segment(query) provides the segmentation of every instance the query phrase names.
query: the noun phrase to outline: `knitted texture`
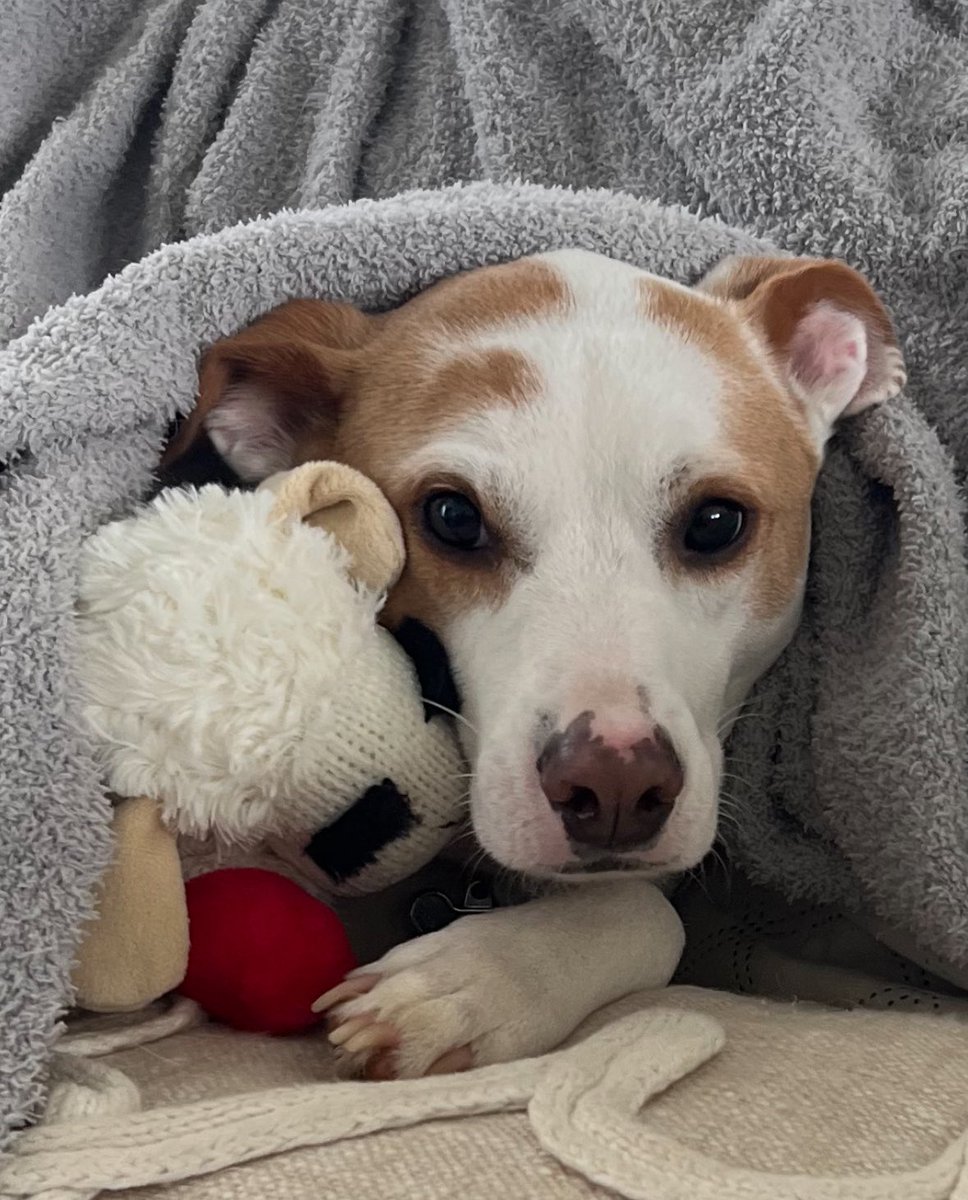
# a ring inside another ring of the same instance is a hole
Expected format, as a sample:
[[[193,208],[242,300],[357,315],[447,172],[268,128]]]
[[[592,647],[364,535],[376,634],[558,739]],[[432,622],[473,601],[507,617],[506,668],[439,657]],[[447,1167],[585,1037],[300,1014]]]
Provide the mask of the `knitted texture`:
[[[145,1111],[35,1129],[18,1138],[0,1180],[3,1196],[42,1196],[59,1187],[90,1195],[105,1187],[126,1200],[208,1200],[221,1196],[307,1200],[324,1187],[334,1196],[365,1194],[411,1200],[447,1200],[457,1193],[478,1200],[503,1194],[536,1200],[615,1195],[650,1200],[960,1200],[968,1183],[963,1097],[968,1083],[963,1024],[908,1015],[830,1013],[685,988],[628,998],[587,1022],[568,1048],[537,1059],[480,1069],[465,1075],[379,1085],[312,1081],[330,1077],[332,1064],[322,1039],[246,1039],[251,1052],[240,1062],[237,1034],[209,1026],[172,1038],[151,1058],[131,1049],[110,1056],[110,1070],[129,1073],[140,1089]]]

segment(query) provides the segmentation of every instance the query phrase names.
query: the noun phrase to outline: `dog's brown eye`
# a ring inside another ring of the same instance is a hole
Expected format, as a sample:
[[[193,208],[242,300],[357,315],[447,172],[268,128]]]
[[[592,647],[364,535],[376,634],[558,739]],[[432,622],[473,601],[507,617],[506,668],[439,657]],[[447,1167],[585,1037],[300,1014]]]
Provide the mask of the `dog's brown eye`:
[[[454,549],[472,551],[484,548],[488,543],[487,531],[480,510],[468,497],[456,492],[439,492],[428,497],[424,503],[423,515],[426,528],[438,541]]]
[[[731,500],[710,499],[704,501],[693,510],[683,535],[683,544],[690,553],[706,556],[720,553],[736,543],[743,534],[746,526],[746,510],[739,504]]]

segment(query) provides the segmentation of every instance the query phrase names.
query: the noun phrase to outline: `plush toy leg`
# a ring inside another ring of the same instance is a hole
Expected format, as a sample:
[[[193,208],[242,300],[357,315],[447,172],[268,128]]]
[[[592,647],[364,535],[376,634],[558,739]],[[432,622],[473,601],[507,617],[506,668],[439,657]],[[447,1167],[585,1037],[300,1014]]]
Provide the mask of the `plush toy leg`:
[[[138,1010],[177,986],[185,976],[188,956],[188,920],[183,881],[175,836],[162,824],[158,803],[144,796],[121,801],[114,814],[115,856],[100,883],[97,901],[98,916],[86,929],[73,975],[77,1005],[98,1012],[120,1012]]]

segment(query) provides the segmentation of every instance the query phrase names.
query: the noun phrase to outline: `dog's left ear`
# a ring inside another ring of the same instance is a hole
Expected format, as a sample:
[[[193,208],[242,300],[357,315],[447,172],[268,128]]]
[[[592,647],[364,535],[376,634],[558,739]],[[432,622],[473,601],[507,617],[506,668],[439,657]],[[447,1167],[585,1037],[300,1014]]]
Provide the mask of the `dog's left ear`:
[[[861,274],[839,261],[801,258],[737,257],[721,261],[698,285],[699,290],[734,304],[765,341],[788,386],[828,428],[841,416],[851,415],[898,395],[907,378],[890,316],[878,296]]]

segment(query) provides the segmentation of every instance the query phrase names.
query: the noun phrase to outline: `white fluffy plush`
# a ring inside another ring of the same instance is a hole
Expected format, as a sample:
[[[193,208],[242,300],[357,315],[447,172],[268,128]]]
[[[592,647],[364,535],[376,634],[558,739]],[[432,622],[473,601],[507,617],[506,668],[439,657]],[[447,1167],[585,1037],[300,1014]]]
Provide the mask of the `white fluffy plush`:
[[[412,829],[347,885],[346,891],[370,890],[415,870],[445,843],[459,814],[461,758],[452,730],[440,720],[426,722],[413,668],[392,637],[375,624],[383,596],[354,583],[349,573],[350,557],[334,536],[297,518],[274,520],[272,491],[240,492],[211,487],[164,493],[140,514],[107,526],[89,540],[83,552],[77,624],[85,720],[96,737],[108,787],[122,796],[148,795],[160,800],[166,821],[181,832],[248,842],[271,837],[291,842],[297,854],[307,838],[345,813],[367,789],[389,778],[408,799],[417,819]]]

